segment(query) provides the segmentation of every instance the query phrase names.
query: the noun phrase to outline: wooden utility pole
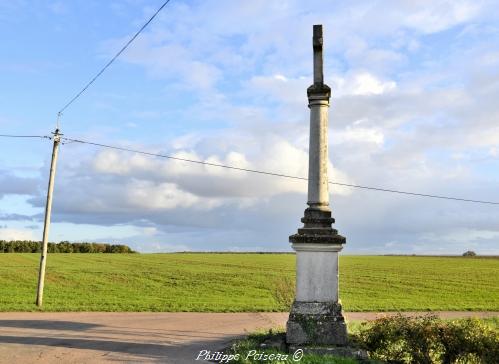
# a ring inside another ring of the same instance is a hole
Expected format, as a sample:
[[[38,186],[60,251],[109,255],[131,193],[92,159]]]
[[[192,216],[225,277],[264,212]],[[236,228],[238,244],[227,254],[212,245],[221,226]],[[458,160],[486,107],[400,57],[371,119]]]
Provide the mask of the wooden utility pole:
[[[37,292],[36,305],[42,307],[45,272],[46,266],[47,253],[48,239],[50,224],[53,191],[57,160],[61,134],[60,135],[58,127],[53,134],[53,149],[51,163],[49,180],[46,204],[44,224],[43,239],[39,273],[38,286]]]

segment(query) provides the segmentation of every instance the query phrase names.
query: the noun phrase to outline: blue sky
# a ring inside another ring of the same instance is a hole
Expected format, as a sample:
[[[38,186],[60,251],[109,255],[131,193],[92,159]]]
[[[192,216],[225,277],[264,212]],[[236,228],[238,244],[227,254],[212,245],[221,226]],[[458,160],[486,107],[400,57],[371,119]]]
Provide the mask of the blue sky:
[[[312,24],[323,24],[325,32],[325,77],[333,92],[330,113],[330,178],[335,181],[484,200],[499,201],[499,5],[497,1],[173,1],[93,86],[64,113],[60,126],[66,136],[167,154],[289,174],[307,176],[308,118],[306,91],[312,80]],[[147,157],[72,143],[62,145],[56,182],[51,240],[124,242],[143,252],[190,250],[253,250],[290,251],[288,237],[299,227],[306,200],[306,183]],[[160,6],[162,1],[141,0],[101,1],[0,1],[0,134],[48,134],[54,129],[56,112],[91,78]],[[334,186],[331,191],[331,203],[338,231],[348,238],[344,253],[460,254],[469,248],[483,254],[499,254],[499,207],[404,196]],[[0,239],[40,239],[51,146],[48,140],[0,140]]]

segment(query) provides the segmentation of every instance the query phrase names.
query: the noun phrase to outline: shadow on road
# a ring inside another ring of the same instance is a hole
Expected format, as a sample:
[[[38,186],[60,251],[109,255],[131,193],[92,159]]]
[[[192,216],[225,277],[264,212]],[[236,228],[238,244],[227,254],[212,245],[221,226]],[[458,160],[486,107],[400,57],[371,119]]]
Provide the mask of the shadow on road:
[[[71,349],[70,359],[75,362],[81,361],[86,362],[86,355],[93,355],[101,361],[110,362],[131,361],[135,362],[186,363],[199,364],[196,358],[201,350],[208,350],[215,351],[225,347],[241,335],[224,335],[220,333],[198,333],[194,331],[159,329],[141,329],[129,327],[116,327],[92,323],[52,320],[0,320],[0,364],[9,361],[2,361],[2,346],[6,349],[8,344],[23,345],[23,351],[28,358],[43,356],[46,351],[39,346],[54,348],[57,352],[50,351],[52,358],[58,358],[67,353],[67,349]],[[88,350],[102,352],[99,354],[84,354]],[[13,328],[12,333],[6,330]],[[28,363],[22,360],[18,363]],[[50,359],[43,362],[50,363]]]
[[[4,327],[23,328],[33,329],[54,330],[82,331],[91,329],[102,326],[98,324],[78,322],[66,321],[37,320],[0,320],[0,328]]]
[[[101,350],[99,351],[125,353],[149,357],[150,358],[163,358],[168,357],[168,349],[169,345],[165,345],[141,343],[125,342],[121,341],[103,340],[79,339],[40,337],[0,336],[0,342],[5,344],[9,343],[14,344],[51,346],[78,349]]]
[[[16,344],[25,346],[24,352],[32,354],[28,354],[27,358],[39,357],[43,351],[35,348],[42,346],[55,348],[59,351],[51,354],[54,358],[58,358],[63,355],[61,350],[67,349],[76,350],[71,352],[71,356],[72,362],[90,362],[87,360],[80,360],[89,354],[86,354],[80,350],[89,350],[101,352],[101,354],[95,355],[91,362],[152,362],[174,364],[198,364],[204,361],[195,360],[202,350],[219,351],[226,347],[239,336],[227,337],[223,340],[212,340],[183,343],[162,344],[148,343],[136,343],[128,341],[106,340],[99,340],[76,338],[64,338],[21,336],[4,336],[0,335],[0,348],[5,344]],[[19,360],[18,358],[17,363],[30,363],[33,361]],[[50,360],[42,363],[51,363]],[[0,357],[0,362],[3,362]]]
[[[34,362],[42,364],[51,364],[56,362],[91,363],[141,362],[169,364],[201,364],[202,360],[195,361],[200,352],[208,350],[213,353],[229,346],[232,341],[260,328],[265,329],[282,325],[286,318],[284,314],[241,313],[222,314],[218,313],[76,313],[0,313],[0,363],[30,364]]]

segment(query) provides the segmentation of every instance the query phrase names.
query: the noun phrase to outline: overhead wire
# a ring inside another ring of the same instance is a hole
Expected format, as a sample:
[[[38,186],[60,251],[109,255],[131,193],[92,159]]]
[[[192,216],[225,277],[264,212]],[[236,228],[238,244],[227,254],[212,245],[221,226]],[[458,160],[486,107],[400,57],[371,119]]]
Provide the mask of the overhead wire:
[[[4,134],[0,134],[0,137],[13,138],[46,138],[50,139],[50,137],[49,136],[33,135],[16,135]]]
[[[115,55],[87,84],[70,100],[60,109],[57,115],[59,119],[63,112],[91,86],[103,73],[107,69],[127,48],[138,36],[152,21],[159,13],[171,0],[166,0],[149,19],[133,36]],[[59,121],[56,122],[59,123]]]
[[[191,163],[228,169],[279,177],[298,180],[307,180],[309,178],[273,172],[246,168],[227,165],[191,159],[162,154],[154,153],[128,148],[93,142],[79,139],[74,139],[63,137],[61,139],[77,143],[86,144],[111,149],[135,153],[150,156],[163,158]],[[329,184],[347,187],[385,192],[422,197],[450,200],[482,204],[499,205],[499,202],[461,198],[457,197],[421,193],[369,186],[336,182],[328,181]]]
[[[150,156],[163,158],[185,162],[196,164],[216,167],[253,173],[273,176],[291,179],[308,181],[308,178],[280,173],[253,169],[233,166],[185,158],[177,157],[169,155],[154,153],[128,148],[99,143],[78,139],[63,137],[61,139],[67,142],[62,144],[77,143],[86,144],[99,147],[123,151],[135,153]],[[499,202],[482,200],[468,199],[456,197],[421,193],[369,186],[328,181],[329,184],[347,187],[393,193],[414,196],[441,199],[483,204],[499,205]],[[49,136],[37,135],[24,135],[0,134],[0,137],[15,138],[40,138],[53,139]]]

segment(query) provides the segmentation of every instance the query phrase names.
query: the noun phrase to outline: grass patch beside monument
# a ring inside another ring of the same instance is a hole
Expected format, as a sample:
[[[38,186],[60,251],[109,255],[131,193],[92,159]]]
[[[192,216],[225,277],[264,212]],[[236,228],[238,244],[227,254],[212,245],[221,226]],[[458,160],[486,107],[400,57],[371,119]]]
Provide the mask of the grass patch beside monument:
[[[497,319],[480,320],[476,319],[441,320],[431,315],[423,315],[416,317],[407,317],[400,315],[392,317],[384,317],[370,322],[349,324],[350,339],[359,347],[367,350],[370,355],[371,360],[361,361],[345,358],[313,354],[305,354],[299,362],[305,364],[347,364],[362,363],[366,364],[399,363],[422,363],[431,364],[462,363],[489,364],[496,363],[499,353],[499,328]],[[288,351],[284,343],[284,329],[277,329],[268,331],[252,333],[248,337],[235,341],[224,353],[238,356],[229,362],[237,364],[249,364],[266,362],[255,360],[260,355],[288,355],[287,360],[275,361],[281,363],[293,363],[293,350]]]
[[[52,254],[48,256],[44,311],[174,311],[227,312],[260,311],[286,311],[286,302],[288,282],[293,282],[295,258],[293,254],[181,254]],[[345,311],[397,311],[452,310],[499,311],[499,259],[447,257],[353,256],[340,256],[340,295]],[[37,310],[34,303],[40,254],[12,254],[0,254],[0,311],[26,311]],[[278,294],[276,289],[285,291]]]

